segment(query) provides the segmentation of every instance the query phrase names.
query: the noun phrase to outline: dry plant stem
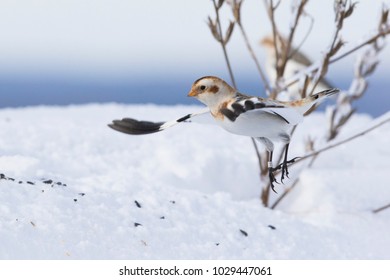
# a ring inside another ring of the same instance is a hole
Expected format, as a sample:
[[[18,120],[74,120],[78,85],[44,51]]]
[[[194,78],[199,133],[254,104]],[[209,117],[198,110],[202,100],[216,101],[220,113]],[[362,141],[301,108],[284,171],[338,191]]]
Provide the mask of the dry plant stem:
[[[260,169],[260,173],[261,171],[260,176],[262,172],[262,171],[264,167],[262,166],[264,166],[261,159],[262,159],[262,158],[257,145],[256,142],[257,141],[253,138],[251,138],[251,140],[255,149],[256,154],[257,156],[258,162]]]
[[[390,208],[390,204],[386,204],[388,205],[383,206],[372,211],[374,214],[378,213],[389,208]]]
[[[290,166],[295,164],[301,161],[306,159],[311,158],[311,160],[307,166],[308,168],[312,167],[312,166],[317,158],[321,153],[334,148],[338,146],[360,137],[390,121],[390,117],[373,126],[361,132],[343,140],[339,142],[332,144],[314,152],[300,158],[299,158],[294,162],[290,165]],[[292,184],[289,188],[286,189],[283,193],[273,204],[270,208],[275,209],[280,202],[286,197],[288,193],[290,193],[292,189],[296,186],[299,181],[299,176]],[[372,211],[375,213],[379,212],[389,207],[390,207],[390,204],[383,207],[377,209]]]
[[[280,54],[279,53],[277,45],[277,41],[280,36],[276,26],[275,15],[274,16],[275,11],[281,2],[279,1],[275,6],[273,0],[269,0],[269,4],[267,0],[264,0],[264,4],[266,8],[269,19],[271,23],[272,29],[272,33],[274,45],[274,50],[276,61],[279,61]],[[276,99],[279,90],[277,87],[276,89],[277,85],[275,82],[274,87],[268,96],[272,99]]]
[[[228,56],[225,43],[221,39],[221,46],[223,50],[224,56],[227,66],[232,83],[235,88],[237,88],[237,87],[232,70]],[[216,15],[216,21],[218,26],[218,30],[221,36],[222,36],[222,31],[220,19],[219,14],[219,10],[215,0],[213,0],[213,3]]]
[[[277,74],[277,78],[279,78],[283,77],[286,65],[290,57],[289,58],[290,51],[297,26],[300,18],[303,13],[304,6],[307,4],[308,0],[301,0],[296,13],[296,17],[295,17],[293,26],[291,27],[289,35],[287,41],[286,49],[285,50],[282,54],[280,68],[278,65]]]
[[[390,121],[390,117],[373,126],[363,131],[345,139],[336,143],[334,143],[325,147],[314,152],[299,158],[290,165],[293,165],[301,161],[311,157],[314,157],[320,154],[325,151],[329,150],[353,140],[366,134]]]
[[[341,28],[338,26],[336,29],[335,33],[332,40],[331,47],[330,47],[328,52],[325,54],[321,64],[319,68],[318,69],[320,72],[316,79],[314,80],[314,84],[309,93],[309,95],[312,95],[314,93],[315,89],[319,83],[320,81],[325,75],[327,71],[328,67],[330,63],[330,59],[333,54],[332,53],[335,49],[337,45],[337,42]]]
[[[276,42],[278,37],[279,36],[280,36],[276,26],[276,23],[274,13],[280,3],[280,1],[275,5],[273,4],[273,0],[270,0],[269,4],[267,0],[264,0],[264,4],[266,8],[269,19],[271,23],[272,29],[273,41]],[[277,62],[279,59],[279,54],[278,49],[276,43],[274,44],[274,48],[276,60]]]
[[[271,91],[268,81],[260,64],[252,48],[246,33],[241,23],[241,21],[239,21],[237,22],[247,47],[248,51],[250,54],[256,66],[262,80],[267,92],[270,93]]]
[[[367,40],[344,53],[334,58],[329,60],[329,63],[333,63],[338,61],[358,50],[364,46],[372,43],[381,37],[382,37],[386,36],[390,34],[390,29],[385,32],[381,32],[377,34],[373,37]]]
[[[374,41],[381,37],[382,37],[386,36],[390,34],[390,27],[389,29],[378,33],[369,39],[358,45],[357,46],[334,58],[329,60],[329,64],[336,62],[353,53],[365,46],[372,43]],[[286,88],[298,82],[300,78],[301,77],[305,75],[311,75],[311,74],[316,72],[319,70],[319,66],[313,66],[305,69],[299,72],[292,77],[287,80],[285,86]]]

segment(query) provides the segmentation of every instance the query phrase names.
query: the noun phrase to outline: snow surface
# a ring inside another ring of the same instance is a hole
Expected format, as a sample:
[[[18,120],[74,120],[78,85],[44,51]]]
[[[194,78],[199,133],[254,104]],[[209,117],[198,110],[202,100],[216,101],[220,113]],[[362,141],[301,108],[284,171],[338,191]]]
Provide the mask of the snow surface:
[[[390,127],[389,123],[353,141],[322,154],[311,169],[303,170],[300,182],[274,211],[263,207],[259,199],[261,184],[258,174],[257,158],[249,138],[230,134],[215,126],[196,123],[186,123],[154,135],[130,136],[113,131],[106,126],[112,120],[127,116],[148,120],[170,120],[202,108],[193,106],[170,106],[105,104],[62,107],[37,107],[0,110],[0,172],[8,177],[0,180],[0,259],[390,259],[390,209],[374,215],[371,210],[390,203],[390,191],[388,176],[390,168]],[[317,113],[307,117],[297,130],[291,145],[291,157],[304,155],[303,139],[315,138],[322,146],[326,115]],[[351,135],[369,126],[373,120],[365,115],[355,115],[338,139]],[[293,167],[289,170],[293,178],[301,169]],[[277,185],[277,190],[282,193],[283,185]]]

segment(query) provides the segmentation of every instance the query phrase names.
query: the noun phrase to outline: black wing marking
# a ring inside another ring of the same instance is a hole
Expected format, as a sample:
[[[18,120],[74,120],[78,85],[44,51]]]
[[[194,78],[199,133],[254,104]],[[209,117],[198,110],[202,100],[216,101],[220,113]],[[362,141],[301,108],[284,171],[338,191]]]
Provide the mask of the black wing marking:
[[[139,135],[155,133],[161,131],[161,126],[165,123],[163,122],[162,122],[139,121],[134,119],[129,118],[125,118],[121,120],[114,120],[113,123],[108,125],[111,128],[120,132],[133,135]]]
[[[271,111],[272,113],[276,115],[282,119],[288,124],[290,123],[288,120],[281,115],[272,110]]]
[[[273,103],[268,104],[260,100],[254,100],[254,98],[248,99],[247,99],[243,102],[242,102],[246,96],[241,96],[242,95],[238,96],[237,101],[230,105],[231,108],[225,108],[221,109],[221,113],[231,121],[233,122],[243,113],[253,110],[267,108],[284,108],[284,106],[283,105],[271,104]],[[286,119],[279,114],[275,112],[270,110],[271,111],[265,111],[274,114],[280,117],[288,123],[289,123]]]
[[[223,108],[222,110],[221,108],[221,113],[231,121],[234,122],[236,119],[240,114],[235,113],[235,112],[227,108]]]

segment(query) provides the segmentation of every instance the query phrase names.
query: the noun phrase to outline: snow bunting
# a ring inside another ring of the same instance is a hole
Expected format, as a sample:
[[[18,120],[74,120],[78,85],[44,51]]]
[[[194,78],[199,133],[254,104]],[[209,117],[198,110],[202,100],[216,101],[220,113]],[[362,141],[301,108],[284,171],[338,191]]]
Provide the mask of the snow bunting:
[[[303,53],[296,49],[291,48],[289,52],[291,56],[286,65],[284,72],[284,77],[289,78],[311,65],[312,65],[312,61]],[[276,83],[277,74],[276,71],[276,58],[274,41],[273,36],[266,36],[259,42],[264,48],[266,52],[266,58],[265,69],[269,79],[272,83]],[[288,96],[279,95],[278,99],[289,100],[297,99],[301,97],[298,84],[294,84],[288,88]],[[325,79],[321,79],[316,87],[316,91],[321,91],[334,87]],[[287,43],[284,38],[279,38],[277,46],[278,46],[279,55],[286,51]],[[313,84],[310,83],[308,88],[312,90]]]
[[[203,111],[198,113],[189,114],[176,120],[165,122],[156,122],[140,121],[133,119],[127,118],[120,120],[114,120],[112,124],[108,124],[111,128],[124,133],[135,135],[146,134],[158,132],[201,114],[210,112],[217,123],[226,130],[234,134],[249,136],[254,138],[265,145],[268,152],[268,164],[269,176],[272,189],[274,190],[273,183],[277,181],[274,176],[274,171],[280,169],[282,170],[281,180],[288,176],[288,171],[287,166],[295,160],[288,161],[287,158],[291,128],[303,120],[303,115],[314,105],[326,97],[338,92],[338,89],[329,89],[300,100],[289,102],[285,102],[246,95],[240,93],[220,78],[211,76],[206,76],[195,81],[188,95],[197,99],[208,107],[207,111]],[[274,168],[272,164],[272,158],[275,141],[280,141],[286,145],[284,159],[283,163]]]

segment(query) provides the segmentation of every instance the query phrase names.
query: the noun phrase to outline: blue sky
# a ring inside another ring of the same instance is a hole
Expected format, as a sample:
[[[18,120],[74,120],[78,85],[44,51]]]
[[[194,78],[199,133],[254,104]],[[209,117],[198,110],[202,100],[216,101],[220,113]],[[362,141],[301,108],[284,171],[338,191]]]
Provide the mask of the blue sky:
[[[50,94],[49,86],[62,85],[63,90],[70,85],[68,97],[77,98],[86,93],[87,84],[96,88],[112,85],[113,86],[106,94],[115,90],[114,86],[129,85],[127,91],[131,91],[131,85],[153,84],[153,88],[159,84],[167,84],[167,90],[173,91],[186,89],[185,92],[165,93],[172,96],[185,95],[193,80],[205,75],[216,75],[228,79],[225,63],[220,47],[211,36],[206,23],[208,15],[213,15],[212,2],[208,0],[168,1],[146,0],[141,1],[107,0],[22,0],[16,1],[2,0],[0,12],[1,39],[0,50],[0,94],[4,96],[12,91],[13,85],[17,84],[26,98],[38,98],[39,92],[38,85],[47,86],[41,92],[46,91]],[[312,34],[302,48],[313,59],[318,59],[328,43],[333,29],[332,4],[328,1],[311,1],[307,9],[315,19]],[[251,94],[256,94],[261,87],[255,67],[249,56],[241,39],[239,32],[235,32],[228,47],[234,71],[238,77],[238,86],[241,91],[256,90]],[[354,16],[348,19],[342,36],[347,42],[347,47],[352,46],[375,28],[377,16],[381,7],[381,1],[366,1],[359,2]],[[243,22],[255,50],[261,61],[264,59],[264,52],[257,43],[262,37],[270,32],[270,26],[266,18],[263,1],[246,0],[243,5]],[[339,82],[340,77],[351,77],[353,70],[353,56],[331,67],[329,77]],[[291,16],[288,1],[282,5],[277,15],[282,30],[287,32]],[[382,62],[376,74],[379,78],[386,77],[390,70],[390,50],[381,55]],[[297,41],[303,37],[310,21],[306,18],[297,34]],[[225,25],[232,16],[229,9],[225,8],[222,15]],[[28,93],[32,83],[36,88],[35,94]],[[136,93],[129,93],[127,102],[131,102]],[[53,98],[60,95],[59,91],[51,93]],[[143,96],[151,95],[156,94],[143,92]],[[163,86],[160,94],[165,94]],[[181,85],[175,89],[174,84]],[[82,88],[74,88],[81,84]],[[137,102],[139,96],[132,101]],[[21,89],[24,84],[27,89]]]

